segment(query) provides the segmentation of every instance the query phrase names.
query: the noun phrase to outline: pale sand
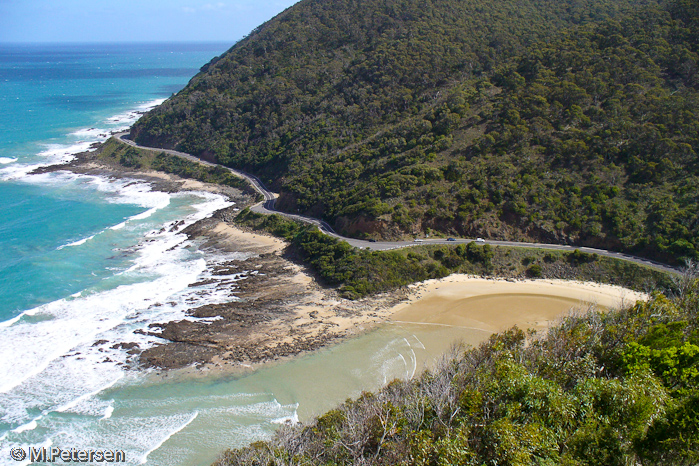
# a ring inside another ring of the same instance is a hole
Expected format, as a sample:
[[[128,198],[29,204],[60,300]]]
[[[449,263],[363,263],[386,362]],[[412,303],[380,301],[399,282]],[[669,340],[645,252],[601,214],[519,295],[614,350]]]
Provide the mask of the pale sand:
[[[135,171],[135,175],[140,175],[148,177],[155,178],[170,182],[180,182],[180,189],[186,191],[203,191],[215,193],[222,193],[225,189],[220,185],[212,184],[192,179],[182,178],[176,175],[152,170]]]
[[[324,289],[298,265],[288,262],[287,267],[292,273],[289,279],[302,294],[287,297],[289,309],[294,310],[294,318],[285,324],[285,329],[277,337],[278,343],[292,343],[301,336],[306,337],[330,333],[339,334],[361,332],[367,329],[364,325],[370,325],[380,321],[379,314],[382,310],[384,319],[388,307],[385,303],[391,301],[389,295],[352,302],[339,298],[334,291]],[[235,245],[238,251],[254,250],[259,253],[279,253],[288,245],[285,241],[269,235],[245,231],[223,222],[219,222],[210,230],[210,234],[215,234]]]
[[[211,232],[225,238],[233,246],[240,250],[253,250],[259,253],[275,253],[284,249],[287,244],[282,240],[278,238],[263,234],[255,233],[241,230],[223,222],[218,222]]]
[[[441,326],[451,326],[493,333],[505,330],[515,325],[523,329],[545,330],[553,323],[575,310],[586,310],[592,306],[604,311],[634,304],[638,300],[648,300],[648,295],[617,286],[585,282],[558,280],[527,280],[513,281],[479,278],[458,273],[440,280],[430,280],[414,286],[416,292],[405,302],[397,305],[391,309],[392,313],[388,320],[394,322]],[[465,341],[470,344],[476,344],[480,341]]]

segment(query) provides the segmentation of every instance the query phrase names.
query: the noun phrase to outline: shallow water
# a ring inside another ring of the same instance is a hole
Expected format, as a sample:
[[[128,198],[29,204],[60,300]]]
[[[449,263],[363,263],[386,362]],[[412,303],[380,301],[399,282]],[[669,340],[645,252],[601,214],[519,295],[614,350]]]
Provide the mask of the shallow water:
[[[250,374],[226,377],[216,376],[193,379],[174,380],[176,376],[162,378],[155,376],[125,380],[99,394],[96,401],[85,401],[85,407],[76,406],[68,420],[64,415],[50,414],[44,422],[51,423],[54,430],[62,423],[70,424],[72,434],[53,438],[54,445],[78,444],[104,448],[109,447],[124,449],[128,458],[138,463],[147,455],[148,464],[167,465],[210,465],[223,449],[244,446],[252,441],[268,438],[280,423],[287,421],[306,421],[367,390],[374,390],[396,378],[407,379],[419,375],[426,366],[448,350],[453,341],[465,337],[474,342],[487,338],[488,333],[443,327],[386,324],[368,333],[306,356],[263,367]],[[111,416],[102,420],[107,409]]]
[[[140,112],[182,87],[207,60],[226,49],[227,45],[172,45],[130,46],[0,47],[0,197],[0,249],[0,386],[0,464],[19,464],[8,456],[11,447],[107,448],[125,450],[129,464],[180,465],[210,464],[222,450],[269,437],[280,422],[309,419],[366,390],[374,390],[393,379],[415,377],[460,338],[476,344],[489,336],[487,331],[441,325],[385,324],[365,334],[316,353],[271,365],[244,375],[190,378],[173,374],[165,376],[125,370],[128,353],[114,343],[137,342],[142,348],[154,344],[158,338],[133,333],[155,322],[185,318],[185,309],[229,299],[227,292],[210,285],[189,286],[210,279],[208,269],[222,261],[247,258],[247,254],[203,251],[177,231],[169,231],[174,223],[184,218],[186,226],[230,204],[219,196],[201,193],[168,194],[151,191],[147,184],[62,173],[28,176],[33,167],[62,161],[133,122]]]

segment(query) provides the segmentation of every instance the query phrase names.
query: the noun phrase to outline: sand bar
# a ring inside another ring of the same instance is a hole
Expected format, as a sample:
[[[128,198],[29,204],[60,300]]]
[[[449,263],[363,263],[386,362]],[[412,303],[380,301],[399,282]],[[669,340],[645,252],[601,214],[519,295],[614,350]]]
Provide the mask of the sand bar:
[[[611,285],[560,280],[526,280],[512,281],[482,278],[459,274],[455,274],[440,280],[431,280],[415,285],[416,291],[408,301],[395,306],[388,320],[392,322],[455,327],[492,333],[504,330],[516,325],[523,329],[547,330],[549,325],[574,310],[586,310],[592,305],[603,311],[629,305],[648,298],[646,294]],[[479,342],[466,341],[472,345]]]

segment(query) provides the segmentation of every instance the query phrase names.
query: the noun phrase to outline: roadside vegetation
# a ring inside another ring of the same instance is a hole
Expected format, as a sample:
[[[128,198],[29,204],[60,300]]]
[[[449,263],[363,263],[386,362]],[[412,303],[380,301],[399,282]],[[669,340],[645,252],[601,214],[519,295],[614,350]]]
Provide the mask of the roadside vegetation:
[[[671,275],[647,267],[611,258],[575,251],[571,252],[545,251],[540,249],[496,247],[471,243],[454,246],[417,246],[388,251],[374,251],[355,248],[344,242],[320,232],[315,226],[294,221],[277,214],[263,215],[244,209],[237,216],[235,220],[239,225],[259,231],[264,231],[283,238],[290,242],[290,251],[311,267],[324,283],[338,288],[344,298],[355,299],[376,293],[390,291],[409,284],[433,278],[441,278],[453,273],[461,273],[512,278],[551,278],[572,279],[615,284],[643,291],[658,289],[672,289],[673,284]]]
[[[109,139],[102,146],[97,155],[98,159],[103,163],[116,164],[135,170],[154,170],[208,183],[224,185],[237,188],[248,194],[258,194],[245,180],[234,175],[222,166],[210,167],[162,152],[138,148],[119,142],[113,139]]]
[[[224,55],[213,60],[181,92],[143,117],[132,129],[137,142],[175,148],[253,172],[279,193],[279,208],[323,218],[345,235],[388,239],[420,235],[430,230],[458,236],[567,243],[623,251],[675,264],[699,257],[699,33],[699,6],[691,0],[593,0],[459,1],[387,0],[362,2],[304,0],[258,28]]]
[[[395,380],[377,393],[363,393],[305,425],[282,426],[270,442],[257,442],[246,448],[225,452],[215,466],[337,465],[500,465],[517,466],[542,465],[599,466],[654,465],[691,466],[699,461],[699,282],[689,274],[677,281],[676,294],[671,299],[656,292],[650,301],[609,313],[595,311],[567,318],[543,335],[527,334],[516,328],[494,336],[477,348],[457,348],[435,368],[409,381]]]

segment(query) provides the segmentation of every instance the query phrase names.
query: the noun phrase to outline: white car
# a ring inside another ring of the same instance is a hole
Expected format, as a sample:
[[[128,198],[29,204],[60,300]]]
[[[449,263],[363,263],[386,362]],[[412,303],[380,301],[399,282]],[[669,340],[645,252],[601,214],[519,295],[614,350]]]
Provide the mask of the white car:
[[[417,238],[413,240],[415,241],[413,242],[422,242],[425,240]]]
[[[478,237],[475,241],[478,243],[485,243],[485,240],[484,239],[479,237],[479,239]]]

